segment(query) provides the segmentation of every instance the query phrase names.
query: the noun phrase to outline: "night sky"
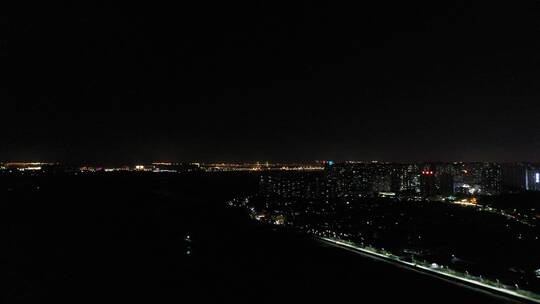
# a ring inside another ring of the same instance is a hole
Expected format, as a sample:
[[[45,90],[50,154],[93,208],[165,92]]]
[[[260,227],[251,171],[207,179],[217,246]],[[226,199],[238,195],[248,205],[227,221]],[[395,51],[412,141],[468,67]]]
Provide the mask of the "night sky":
[[[505,6],[490,2],[467,1],[457,2],[432,1],[424,3],[373,1],[322,2],[294,1],[254,1],[205,1],[168,7],[154,2],[117,4],[84,2],[76,5],[42,3],[31,8],[5,9],[0,14],[1,80],[0,160],[30,160],[76,162],[201,161],[306,161],[319,159],[408,161],[431,160],[521,160],[540,161],[540,5],[532,1],[507,1]]]

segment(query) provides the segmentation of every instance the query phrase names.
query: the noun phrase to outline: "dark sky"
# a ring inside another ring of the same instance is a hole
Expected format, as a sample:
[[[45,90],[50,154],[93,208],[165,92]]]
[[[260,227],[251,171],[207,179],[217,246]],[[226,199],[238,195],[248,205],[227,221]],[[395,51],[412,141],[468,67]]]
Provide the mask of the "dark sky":
[[[506,5],[475,1],[447,2],[327,1],[252,1],[208,1],[172,6],[150,2],[140,5],[128,2],[116,5],[87,1],[76,5],[43,3],[29,8],[6,9],[1,12],[1,80],[0,160],[47,160],[77,162],[134,162],[152,160],[198,160],[202,161],[352,159],[373,159],[395,161],[426,160],[540,160],[540,6],[534,1],[506,1]]]

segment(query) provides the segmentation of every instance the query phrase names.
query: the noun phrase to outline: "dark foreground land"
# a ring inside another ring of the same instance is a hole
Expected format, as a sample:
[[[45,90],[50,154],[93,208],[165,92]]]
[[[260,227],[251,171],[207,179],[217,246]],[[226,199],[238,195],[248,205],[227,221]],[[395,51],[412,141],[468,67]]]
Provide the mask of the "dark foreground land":
[[[503,299],[356,255],[347,251],[325,246],[300,235],[254,224],[242,210],[225,208],[224,201],[257,190],[257,177],[253,175],[217,174],[205,175],[114,174],[81,176],[0,176],[0,219],[6,228],[2,230],[2,239],[5,246],[1,251],[2,303],[107,303],[111,302],[182,303],[223,302],[240,303],[299,303],[320,302],[335,303],[352,301],[363,303],[506,303]]]

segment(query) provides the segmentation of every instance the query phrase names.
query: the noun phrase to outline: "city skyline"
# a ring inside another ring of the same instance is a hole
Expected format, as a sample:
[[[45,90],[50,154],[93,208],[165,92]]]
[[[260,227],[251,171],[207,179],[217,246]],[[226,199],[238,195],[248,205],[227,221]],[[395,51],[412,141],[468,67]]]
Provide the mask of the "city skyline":
[[[42,174],[66,174],[71,175],[101,173],[120,173],[124,172],[168,174],[228,172],[248,172],[261,174],[261,189],[268,188],[270,193],[274,193],[276,185],[268,187],[278,181],[277,188],[285,187],[277,193],[294,191],[293,197],[324,197],[331,198],[381,195],[386,196],[396,196],[402,199],[429,199],[459,201],[464,196],[494,196],[515,191],[540,191],[540,163],[453,162],[430,162],[408,163],[376,162],[378,161],[362,162],[358,161],[338,162],[328,160],[308,163],[273,163],[265,162],[241,163],[162,162],[140,163],[133,165],[124,164],[115,166],[107,165],[74,164],[22,162],[12,163],[0,163],[0,173],[37,175]],[[462,196],[459,199],[453,195]]]
[[[225,160],[221,159],[213,160],[191,159],[157,159],[144,159],[134,160],[130,159],[113,161],[109,160],[85,160],[69,161],[54,159],[55,160],[41,158],[35,159],[29,159],[14,158],[12,159],[0,159],[0,164],[34,164],[55,164],[75,166],[80,165],[113,166],[134,166],[140,164],[211,164],[244,164],[265,166],[266,165],[277,165],[282,164],[286,165],[299,164],[322,164],[328,162],[337,164],[352,163],[367,163],[406,164],[434,164],[441,163],[445,164],[472,163],[486,163],[509,164],[513,163],[536,164],[540,164],[540,160],[536,161],[523,159],[497,160],[487,160],[483,159],[467,160],[428,160],[430,159],[403,161],[372,159],[309,159],[281,160],[266,160],[243,159]]]
[[[273,1],[269,0],[130,2],[91,1],[14,3],[0,11],[0,72],[0,221],[5,224],[2,271],[5,277],[3,303],[95,303],[104,301],[138,303],[351,303],[351,299],[368,303],[540,303],[540,1]]]

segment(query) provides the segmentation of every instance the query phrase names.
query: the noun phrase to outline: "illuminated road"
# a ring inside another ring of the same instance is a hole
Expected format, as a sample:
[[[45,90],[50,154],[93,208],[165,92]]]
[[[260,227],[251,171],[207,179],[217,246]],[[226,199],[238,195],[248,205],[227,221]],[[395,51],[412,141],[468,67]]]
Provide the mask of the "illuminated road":
[[[540,300],[506,289],[482,283],[482,282],[465,278],[413,263],[396,259],[389,256],[359,247],[339,240],[323,237],[315,237],[320,241],[326,244],[343,249],[372,258],[379,260],[417,272],[450,282],[462,286],[472,288],[478,291],[489,292],[493,295],[503,295],[512,299],[516,299],[529,302],[540,303]]]

